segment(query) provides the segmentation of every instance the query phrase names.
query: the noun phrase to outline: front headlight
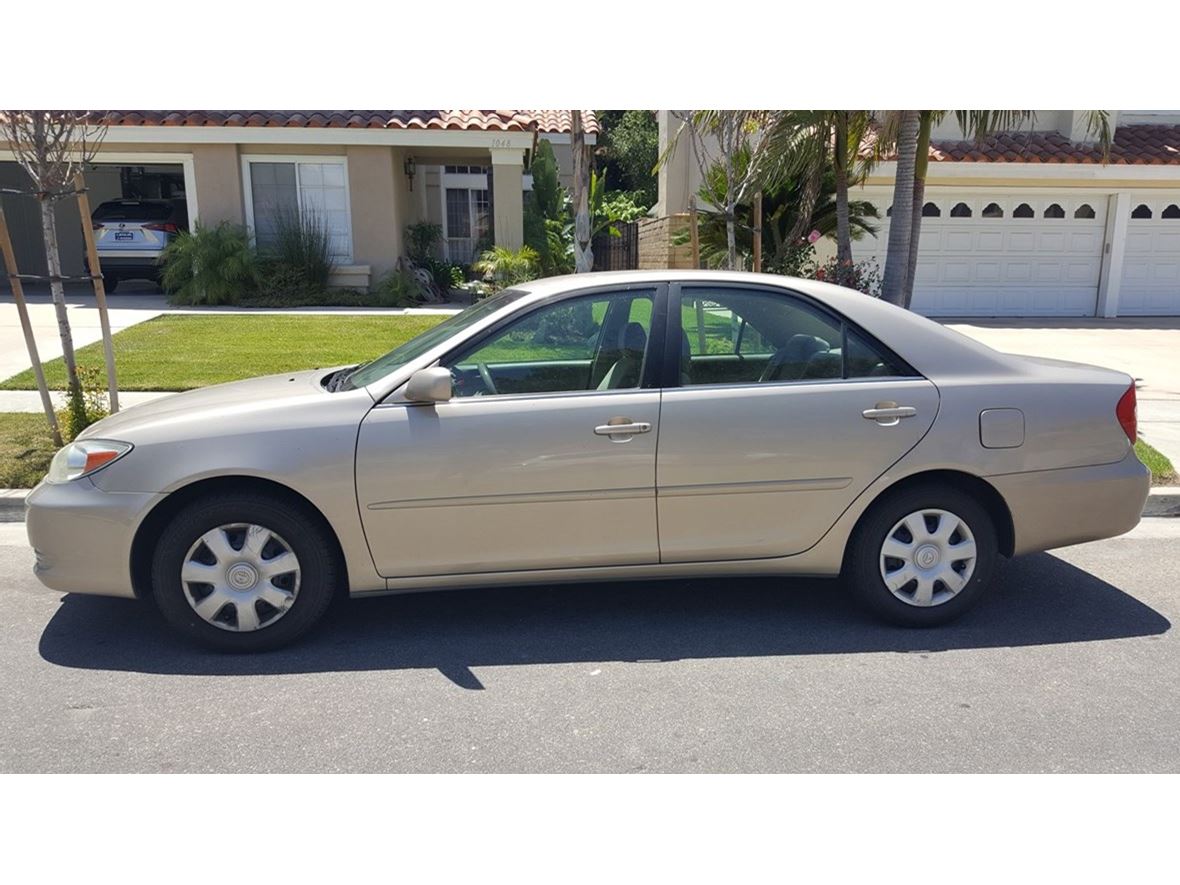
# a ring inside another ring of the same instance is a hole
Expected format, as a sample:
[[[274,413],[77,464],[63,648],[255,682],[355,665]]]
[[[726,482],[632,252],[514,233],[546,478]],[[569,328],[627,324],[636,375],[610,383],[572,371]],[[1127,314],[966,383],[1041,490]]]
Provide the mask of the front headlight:
[[[46,479],[50,483],[63,483],[86,476],[113,462],[127,453],[132,449],[132,445],[124,442],[98,439],[87,439],[70,443],[58,451],[51,463]]]

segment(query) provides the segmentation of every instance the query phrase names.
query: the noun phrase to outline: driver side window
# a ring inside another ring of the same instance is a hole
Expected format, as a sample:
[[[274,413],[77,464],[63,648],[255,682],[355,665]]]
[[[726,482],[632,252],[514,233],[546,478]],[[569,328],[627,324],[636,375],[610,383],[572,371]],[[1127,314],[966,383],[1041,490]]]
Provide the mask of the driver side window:
[[[471,347],[443,361],[452,373],[455,397],[572,392],[596,390],[639,388],[646,360],[651,328],[653,293],[640,291],[596,294],[569,299],[534,310]]]

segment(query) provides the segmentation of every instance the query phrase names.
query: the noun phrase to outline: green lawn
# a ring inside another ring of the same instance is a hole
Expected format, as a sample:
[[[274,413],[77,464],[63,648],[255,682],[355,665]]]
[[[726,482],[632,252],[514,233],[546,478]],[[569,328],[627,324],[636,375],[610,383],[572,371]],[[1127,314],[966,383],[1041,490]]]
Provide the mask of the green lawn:
[[[43,477],[56,450],[44,416],[40,413],[0,413],[0,488],[31,488]]]
[[[1152,485],[1166,485],[1175,484],[1178,478],[1174,467],[1168,458],[1141,439],[1135,443],[1135,451],[1140,460],[1152,472]]]
[[[385,352],[441,321],[444,316],[401,316],[165,315],[122,331],[114,337],[120,390],[132,391],[149,390],[182,390],[254,376],[366,361]],[[78,364],[103,369],[102,345],[97,343],[78,350]],[[36,389],[30,369],[0,383],[0,390]],[[64,366],[60,359],[46,365],[46,376],[52,389],[66,388]]]

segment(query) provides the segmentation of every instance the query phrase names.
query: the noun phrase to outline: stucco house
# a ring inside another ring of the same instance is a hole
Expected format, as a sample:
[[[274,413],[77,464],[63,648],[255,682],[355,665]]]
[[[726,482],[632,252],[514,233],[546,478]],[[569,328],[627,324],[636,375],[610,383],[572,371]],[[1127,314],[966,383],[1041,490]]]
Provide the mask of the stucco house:
[[[495,243],[517,248],[522,242],[522,199],[531,182],[526,172],[538,137],[551,142],[566,185],[572,173],[569,110],[521,110],[175,111],[88,111],[91,122],[106,127],[101,147],[86,175],[92,205],[126,195],[184,200],[189,221],[241,223],[254,232],[265,231],[278,206],[312,207],[323,216],[331,233],[337,267],[335,283],[364,289],[381,278],[404,252],[405,226],[423,220],[443,226],[445,258],[468,263],[485,232]],[[3,199],[22,273],[46,272],[36,204],[30,199],[9,194]],[[58,206],[58,224],[64,274],[81,274],[83,249],[76,204],[68,199]],[[29,185],[7,144],[0,140],[0,188],[23,189]],[[588,142],[594,144],[599,129],[592,111],[582,111]]]
[[[1180,315],[1180,111],[1109,111],[1115,137],[1107,160],[1087,136],[1080,111],[1037,111],[1034,125],[983,141],[964,141],[952,114],[932,132],[913,309],[935,316],[1093,316]],[[853,197],[874,203],[883,219],[876,236],[853,242],[855,259],[874,259],[884,268],[895,162],[878,164]],[[699,173],[690,151],[677,150],[660,174],[660,199],[655,215],[671,219],[688,210],[688,198],[699,186]],[[669,111],[659,111],[661,151],[679,124]]]

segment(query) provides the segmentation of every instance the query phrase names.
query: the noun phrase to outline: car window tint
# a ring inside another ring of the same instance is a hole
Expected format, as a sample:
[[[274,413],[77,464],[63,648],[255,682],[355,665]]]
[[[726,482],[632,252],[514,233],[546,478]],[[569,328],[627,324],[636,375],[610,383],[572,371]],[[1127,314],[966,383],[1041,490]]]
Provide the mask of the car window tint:
[[[114,201],[100,204],[92,214],[92,219],[98,221],[140,221],[155,222],[167,220],[173,213],[173,206],[167,203],[144,201]]]
[[[454,393],[456,397],[637,388],[640,383],[650,337],[653,297],[649,292],[624,292],[581,297],[538,308],[465,351],[445,361],[454,378]]]
[[[753,290],[725,289],[712,290],[686,289],[681,295],[681,316],[683,332],[681,371],[681,385],[777,382],[793,380],[811,380],[842,377],[841,323],[789,295]]]
[[[902,376],[910,374],[907,370],[903,369],[893,358],[885,353],[876,345],[854,330],[847,329],[847,351],[845,363],[845,378],[859,378],[889,376]]]

